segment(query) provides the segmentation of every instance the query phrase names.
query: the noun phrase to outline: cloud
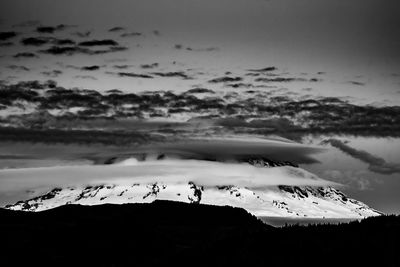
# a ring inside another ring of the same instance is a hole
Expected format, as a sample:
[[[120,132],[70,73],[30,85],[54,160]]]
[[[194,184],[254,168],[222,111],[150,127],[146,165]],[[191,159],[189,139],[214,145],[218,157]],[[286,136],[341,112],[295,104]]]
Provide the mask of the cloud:
[[[107,31],[112,32],[117,32],[125,30],[125,29],[126,28],[117,26],[112,28],[111,28]]]
[[[30,52],[21,52],[16,54],[12,57],[17,58],[35,58],[39,57],[35,54]]]
[[[52,44],[57,45],[75,45],[76,43],[76,42],[70,39],[55,39],[55,37],[52,41]]]
[[[163,77],[179,77],[185,79],[191,79],[191,77],[190,77],[186,74],[184,72],[180,71],[181,72],[153,72],[152,74],[156,76]]]
[[[364,86],[366,84],[361,82],[355,81],[350,81],[347,83],[354,85],[360,86]]]
[[[11,42],[0,42],[0,47],[7,47],[15,45]]]
[[[184,50],[182,49],[189,51],[206,52],[218,51],[221,50],[217,47],[198,48],[186,47],[181,44],[176,44],[175,43],[174,48],[178,50]]]
[[[61,45],[74,45],[75,43],[76,42],[70,39],[59,39],[51,37],[29,37],[21,40],[21,43],[26,46],[41,46],[46,44]]]
[[[27,67],[18,65],[8,65],[7,68],[12,70],[19,71],[29,71],[31,70]]]
[[[110,39],[106,39],[102,40],[98,40],[84,41],[79,43],[79,46],[117,46],[119,45],[118,42],[115,41]]]
[[[140,74],[129,72],[118,72],[117,75],[121,77],[125,77],[140,78],[145,78],[149,79],[154,77],[146,74]]]
[[[54,78],[57,77],[63,73],[62,71],[58,70],[53,70],[51,71],[47,71],[41,72],[43,75]]]
[[[347,154],[368,164],[370,164],[368,168],[370,171],[382,174],[387,174],[400,173],[400,164],[386,162],[384,159],[373,155],[365,151],[356,149],[351,147],[342,141],[337,139],[329,139],[323,141],[324,144],[328,143],[334,147],[338,148],[343,152]]]
[[[42,53],[56,55],[70,55],[79,54],[94,55],[110,53],[114,52],[118,52],[127,50],[127,48],[126,47],[116,46],[101,50],[92,50],[87,48],[83,48],[78,46],[53,46],[47,49],[41,50],[39,51]]]
[[[126,64],[122,65],[114,65],[113,68],[120,69],[127,69],[133,66],[134,65],[129,65]]]
[[[160,65],[157,63],[153,63],[151,64],[143,64],[139,66],[143,69],[150,69],[158,67]]]
[[[236,135],[235,137],[229,136],[223,136],[211,138],[191,138],[170,142],[166,142],[141,146],[135,149],[136,153],[148,153],[155,152],[159,154],[166,154],[178,156],[181,158],[219,160],[217,161],[243,160],[256,157],[265,158],[275,161],[281,162],[288,161],[294,164],[311,163],[319,162],[310,155],[324,151],[324,148],[313,146],[308,146],[293,142],[286,142],[252,136],[241,136]]]
[[[322,176],[327,178],[329,180],[334,181],[354,189],[364,191],[368,190],[372,190],[374,184],[378,182],[376,179],[367,178],[369,174],[365,171],[341,170],[327,170],[323,171]]]
[[[65,29],[69,26],[62,24],[60,24],[56,26],[40,26],[36,28],[36,31],[40,33],[54,33],[56,31],[60,31]]]
[[[257,189],[278,185],[305,186],[321,186],[334,185],[335,183],[324,180],[302,169],[288,166],[271,168],[255,167],[247,163],[226,163],[195,160],[170,160],[143,161],[128,160],[126,164],[74,166],[45,167],[18,169],[6,169],[0,170],[0,191],[5,192],[11,192],[32,189],[61,186],[75,186],[80,184],[117,183],[121,184],[146,183],[158,182],[163,183],[184,183],[193,182],[199,185],[210,187],[228,185]]]
[[[213,90],[205,88],[193,88],[188,90],[183,94],[197,94],[202,93],[200,94],[204,93],[215,94],[215,92]]]
[[[73,77],[81,79],[93,80],[97,80],[98,79],[90,75],[77,75]]]
[[[221,77],[213,79],[208,81],[210,83],[220,83],[235,82],[239,82],[243,80],[241,77],[235,77],[223,76],[225,77]]]
[[[307,81],[306,79],[302,78],[291,78],[277,77],[275,78],[259,78],[255,79],[255,81],[260,82],[286,82],[303,81]]]
[[[90,66],[85,66],[81,67],[81,70],[88,71],[93,71],[101,69],[99,68],[101,67],[97,65],[94,65]]]
[[[72,34],[76,36],[77,36],[81,38],[85,38],[90,36],[92,32],[90,31],[87,31],[83,32],[76,32]]]
[[[271,67],[267,67],[259,69],[249,69],[246,71],[255,72],[267,72],[276,71],[277,69],[276,67],[272,66]]]
[[[10,31],[6,32],[0,32],[0,41],[3,41],[8,40],[17,36],[17,33],[13,31]]]
[[[139,32],[131,32],[127,33],[124,33],[119,36],[123,37],[133,37],[142,36],[143,34]]]
[[[27,45],[37,46],[41,46],[48,43],[50,39],[45,37],[29,37],[21,40],[21,43],[24,45],[29,46]]]

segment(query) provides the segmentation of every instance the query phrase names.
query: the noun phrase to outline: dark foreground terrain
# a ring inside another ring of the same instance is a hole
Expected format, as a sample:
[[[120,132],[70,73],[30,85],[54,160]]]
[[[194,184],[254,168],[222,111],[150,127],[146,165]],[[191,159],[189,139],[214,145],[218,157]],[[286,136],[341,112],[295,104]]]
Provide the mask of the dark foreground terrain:
[[[37,213],[19,212],[0,209],[0,266],[149,266],[153,265],[172,266],[182,265],[189,266],[233,265],[252,266],[400,266],[400,216],[384,216],[366,219],[360,222],[336,225],[291,226],[278,228],[266,225],[243,209],[162,201],[156,201],[150,204],[134,204],[89,206],[69,205]]]

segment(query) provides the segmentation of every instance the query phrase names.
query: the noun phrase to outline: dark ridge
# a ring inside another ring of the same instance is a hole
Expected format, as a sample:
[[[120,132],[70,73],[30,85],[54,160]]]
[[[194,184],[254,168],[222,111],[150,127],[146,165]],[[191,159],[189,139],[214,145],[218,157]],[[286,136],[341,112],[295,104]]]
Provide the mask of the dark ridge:
[[[2,264],[9,266],[80,266],[150,266],[158,265],[163,266],[175,265],[206,266],[311,266],[335,266],[339,264],[347,266],[400,266],[398,254],[398,237],[400,233],[400,216],[382,216],[336,225],[315,225],[303,226],[297,225],[275,228],[265,224],[242,209],[237,208],[165,201],[156,201],[149,204],[98,205],[92,206],[68,205],[41,212],[22,212],[0,209],[0,225]]]

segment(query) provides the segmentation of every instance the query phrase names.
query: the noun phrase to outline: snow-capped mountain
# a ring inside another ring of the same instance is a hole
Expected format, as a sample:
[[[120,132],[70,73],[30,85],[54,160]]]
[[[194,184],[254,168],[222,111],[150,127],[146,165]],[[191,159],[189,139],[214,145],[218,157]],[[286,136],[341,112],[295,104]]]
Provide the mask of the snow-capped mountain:
[[[41,211],[69,204],[93,205],[109,203],[115,204],[130,203],[148,203],[157,200],[169,200],[199,204],[226,205],[243,208],[257,216],[313,218],[360,218],[380,215],[380,213],[361,202],[348,197],[340,191],[330,186],[325,187],[297,186],[280,185],[254,189],[232,185],[206,186],[192,182],[175,182],[169,183],[163,182],[137,183],[130,184],[106,183],[81,186],[71,186],[63,188],[55,188],[45,194],[7,206],[5,207],[12,210],[35,211]],[[283,166],[298,167],[290,162],[276,162],[268,159],[258,158],[250,158],[243,160],[258,168],[278,168]],[[129,164],[130,159],[124,159],[123,164]],[[120,162],[113,160],[115,164],[121,164]]]
[[[243,208],[257,216],[299,217],[320,218],[359,218],[379,215],[380,213],[370,208],[361,202],[347,197],[340,191],[331,187],[321,188],[285,186],[272,187],[262,190],[253,190],[231,186],[223,186],[207,188],[193,183],[183,184],[164,184],[160,183],[140,184],[135,183],[130,185],[105,184],[81,187],[56,188],[43,195],[25,201],[21,201],[5,207],[12,210],[39,211],[49,209],[63,205],[70,204],[92,205],[110,203],[118,204],[127,203],[147,203],[158,199],[218,205],[228,205]]]

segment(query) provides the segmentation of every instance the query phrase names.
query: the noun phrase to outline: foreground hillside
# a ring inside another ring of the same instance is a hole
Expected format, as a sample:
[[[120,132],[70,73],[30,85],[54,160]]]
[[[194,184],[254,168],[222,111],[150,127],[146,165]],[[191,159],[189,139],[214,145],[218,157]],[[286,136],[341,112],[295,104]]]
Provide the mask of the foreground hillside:
[[[393,216],[382,216],[369,218],[362,221],[339,225],[299,226],[276,228],[264,224],[245,210],[238,208],[183,203],[166,201],[156,201],[149,204],[100,205],[92,206],[69,205],[35,213],[0,209],[1,260],[8,266],[28,265],[33,266],[126,266],[160,265],[167,266],[167,264],[192,266],[219,265],[237,265],[248,266],[261,264],[271,266],[361,266],[365,264],[374,264],[378,266],[399,266],[400,260],[397,256],[398,238],[400,231],[400,218]]]

